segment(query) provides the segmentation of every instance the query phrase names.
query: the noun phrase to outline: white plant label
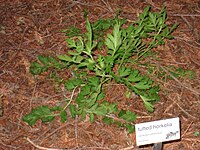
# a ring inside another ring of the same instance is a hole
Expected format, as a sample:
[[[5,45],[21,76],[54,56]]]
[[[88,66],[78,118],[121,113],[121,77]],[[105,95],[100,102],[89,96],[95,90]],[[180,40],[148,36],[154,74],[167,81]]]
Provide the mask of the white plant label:
[[[162,142],[175,140],[180,139],[180,122],[179,118],[172,118],[170,119],[160,120],[156,121],[148,122],[137,124],[135,125],[136,135],[136,140],[137,146],[149,144]]]

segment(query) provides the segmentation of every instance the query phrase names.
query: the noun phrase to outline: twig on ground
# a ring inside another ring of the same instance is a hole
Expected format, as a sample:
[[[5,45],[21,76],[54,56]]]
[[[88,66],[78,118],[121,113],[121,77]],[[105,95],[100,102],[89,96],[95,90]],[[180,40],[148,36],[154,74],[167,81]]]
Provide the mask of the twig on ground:
[[[77,87],[75,87],[72,92],[70,99],[70,100],[63,109],[64,110],[69,106],[73,99],[75,91]]]
[[[196,142],[200,143],[200,140],[198,139],[188,138],[184,138],[181,140],[192,142]]]
[[[185,83],[183,83],[180,81],[175,77],[164,67],[156,62],[156,65],[161,68],[167,73],[169,74],[171,78],[172,78],[183,87],[193,92],[194,94],[199,95],[200,95],[200,92],[197,91],[192,88],[188,87]]]
[[[67,126],[68,125],[70,124],[67,123],[63,125],[56,129],[52,132],[46,136],[46,137],[41,140],[40,144],[46,139],[53,135],[55,133],[59,130]]]
[[[107,7],[110,12],[114,12],[110,5],[103,0],[101,0]]]
[[[170,100],[171,99],[181,110],[182,111],[188,116],[194,119],[195,119],[197,118],[191,115],[182,108],[175,100],[168,96]],[[168,109],[169,109],[169,108],[168,107]],[[165,110],[165,112],[166,112],[166,111]]]
[[[192,32],[194,30],[194,28],[188,21],[184,16],[180,16],[184,21],[184,23],[185,21],[187,25]]]
[[[13,146],[9,144],[9,145],[2,142],[0,142],[0,144],[1,144],[6,147],[8,147],[14,149],[18,149],[18,147]]]
[[[50,148],[42,147],[38,145],[37,145],[34,143],[27,137],[28,138],[24,138],[35,147],[42,150],[61,150],[63,149],[54,148]]]
[[[78,130],[77,121],[77,117],[76,115],[75,122],[75,138],[76,148],[79,148],[78,141]]]
[[[35,83],[33,91],[31,97],[29,104],[30,106],[30,111],[32,109],[32,105],[33,97],[34,97],[37,85],[37,83]]]
[[[185,131],[182,135],[183,138],[184,136],[187,132],[193,123],[193,120],[189,125]]]
[[[183,16],[189,16],[200,17],[200,14],[171,14],[171,16],[180,16],[178,17]]]
[[[121,150],[131,150],[136,147],[132,146],[129,146],[131,147],[128,147],[120,149]]]
[[[72,2],[74,2],[74,3],[87,6],[94,6],[92,7],[97,6],[107,10],[107,11],[111,11],[110,10],[106,8],[101,5],[89,2],[87,3],[81,2],[77,0]]]
[[[98,147],[86,147],[84,148],[78,149],[80,150],[89,149],[94,150],[92,149],[98,150],[96,149],[105,150],[110,150],[110,148]]]

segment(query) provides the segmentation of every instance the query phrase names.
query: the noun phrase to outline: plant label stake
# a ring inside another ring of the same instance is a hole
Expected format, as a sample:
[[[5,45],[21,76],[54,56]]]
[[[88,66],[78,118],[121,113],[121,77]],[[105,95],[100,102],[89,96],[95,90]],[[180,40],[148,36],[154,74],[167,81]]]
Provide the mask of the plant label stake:
[[[180,139],[180,121],[178,117],[177,118],[173,118],[169,119],[155,121],[142,123],[138,124],[135,125],[136,133],[136,140],[137,146],[145,145],[150,144],[154,144],[153,149],[154,150],[162,150],[162,149],[163,142],[169,141],[176,140]]]
[[[153,148],[153,150],[162,150],[162,142],[158,143],[154,143]]]

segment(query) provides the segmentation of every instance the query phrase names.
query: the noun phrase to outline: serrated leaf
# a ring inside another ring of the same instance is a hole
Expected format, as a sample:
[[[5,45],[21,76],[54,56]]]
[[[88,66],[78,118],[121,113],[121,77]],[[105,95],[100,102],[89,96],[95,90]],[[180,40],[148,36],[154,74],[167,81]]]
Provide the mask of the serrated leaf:
[[[73,61],[72,57],[71,57],[67,55],[58,55],[58,58],[63,61],[72,62]]]
[[[76,27],[72,26],[71,26],[69,27],[68,28],[68,29],[61,30],[61,32],[66,34],[67,36],[72,37],[78,36],[80,33],[80,29]]]
[[[92,113],[93,113],[94,109],[95,111],[96,109],[97,108],[99,104],[97,103],[96,103],[88,110],[87,111],[87,112]]]
[[[52,111],[61,111],[63,108],[59,106],[55,106],[49,109]]]
[[[144,103],[145,107],[147,110],[147,111],[152,112],[154,111],[154,106],[148,101],[150,101],[152,100],[145,97],[140,95],[140,96],[142,99]]]
[[[136,87],[138,89],[145,90],[151,88],[152,85],[147,83],[146,81],[142,81],[140,82],[135,84],[134,87]]]
[[[42,66],[38,63],[36,62],[32,62],[30,68],[30,73],[34,75],[38,75],[42,73],[47,71],[48,69],[48,67],[46,66]]]
[[[101,120],[106,124],[109,125],[115,122],[114,121],[112,118],[105,117]]]
[[[72,81],[75,86],[79,86],[85,82],[81,79],[79,78],[73,78]]]
[[[121,110],[118,115],[119,118],[120,116],[120,118],[127,113],[126,112],[125,110]]]
[[[156,14],[150,12],[149,15],[150,19],[154,26],[156,26],[156,18],[157,20]]]
[[[105,66],[104,57],[100,55],[99,54],[97,61],[101,68],[103,69]]]
[[[161,12],[162,14],[162,24],[164,24],[167,16],[166,9],[164,7],[161,11],[163,12]]]
[[[173,24],[172,29],[171,27],[171,32],[172,32],[180,25],[178,24]]]
[[[134,77],[138,76],[139,72],[138,70],[132,70],[131,72],[131,76]]]
[[[69,106],[69,110],[71,114],[72,118],[76,118],[76,113],[75,106],[70,104]]]
[[[139,17],[141,21],[140,23],[139,21],[139,25],[141,25],[141,24],[145,18],[145,16],[146,18],[151,7],[150,6],[146,6],[148,7],[145,7],[143,13],[140,14]]]
[[[88,38],[88,45],[91,49],[92,43],[92,28],[90,23],[87,17],[86,24],[86,28],[88,32],[87,34]]]
[[[81,79],[77,78],[73,78],[65,82],[65,88],[68,90],[74,89],[75,87],[80,86],[83,82]]]
[[[99,77],[92,77],[88,78],[89,85],[90,83],[91,85],[96,87],[97,86],[100,84]]]
[[[87,67],[92,64],[92,63],[87,60],[89,59],[85,59],[85,60],[81,62],[81,63],[77,65],[79,67],[77,68]]]
[[[72,51],[68,51],[68,54],[71,55],[76,56],[81,54],[81,52]]]
[[[108,113],[114,113],[118,112],[118,108],[116,103],[112,104],[110,104],[108,108]]]
[[[77,46],[76,45],[75,41],[68,38],[66,40],[68,44],[69,48],[73,48]]]
[[[82,52],[84,52],[84,42],[82,38],[83,37],[78,37],[78,41],[76,47],[75,46],[77,53],[78,51],[81,55]]]
[[[90,89],[91,91],[91,87],[88,85],[86,85],[82,87],[80,93],[81,95],[85,96],[91,93]]]
[[[49,57],[48,59],[49,63],[54,64],[54,65],[58,64],[58,63],[57,59],[53,58],[54,57]]]
[[[67,122],[67,112],[64,110],[60,112],[61,121],[63,124],[66,120]]]
[[[90,113],[90,122],[93,123],[94,121],[94,114],[92,113]]]
[[[48,57],[49,56],[43,56],[39,55],[38,58],[39,61],[45,65],[48,65],[49,64]]]
[[[88,41],[85,45],[86,47],[86,52],[85,53],[89,55],[90,53],[91,55],[92,45],[91,47],[91,42]]]
[[[131,71],[131,69],[129,68],[125,68],[127,67],[122,66],[118,71],[120,75],[120,77],[125,77],[129,75]]]
[[[115,50],[115,47],[113,42],[111,41],[114,41],[114,37],[110,34],[107,34],[107,37],[105,42],[106,46],[110,49]]]
[[[144,27],[145,26],[141,26],[137,28],[136,29],[136,30],[134,34],[136,34],[136,35],[140,33]]]
[[[92,54],[91,50],[92,52],[92,48],[93,49],[96,47],[97,43],[98,42],[94,42],[93,39],[93,31],[90,23],[88,19],[86,21],[86,28],[88,32],[86,34],[87,38],[87,42],[85,44],[86,48],[84,52],[86,53],[86,54],[91,56]]]
[[[74,62],[77,63],[81,63],[81,61],[85,58],[79,55],[75,58]]]
[[[126,124],[125,127],[127,128],[128,134],[133,133],[135,130],[135,126],[131,124]]]
[[[67,90],[71,90],[75,88],[76,87],[73,83],[73,82],[69,80],[70,81],[68,81],[65,83],[65,87]]]
[[[131,82],[138,82],[142,80],[143,78],[143,77],[139,75],[139,74],[135,76],[136,75],[132,74],[128,77],[128,81]]]
[[[144,101],[145,108],[148,110],[146,111],[153,112],[154,110],[154,108],[152,104],[146,101],[145,103]]]
[[[147,16],[149,11],[150,11],[151,7],[152,6],[147,6],[145,7],[143,12],[144,16]]]
[[[104,107],[101,106],[99,107],[95,110],[92,112],[99,116],[105,116],[107,113],[107,109]]]
[[[106,108],[108,114],[113,113],[119,112],[118,111],[117,104],[115,103],[110,103],[106,101],[105,101],[99,106]]]
[[[102,100],[105,96],[105,94],[102,90],[98,96],[97,95],[97,100]]]
[[[30,113],[31,114],[26,115],[23,117],[23,121],[27,123],[31,126],[34,125],[39,118],[39,116],[34,115]]]
[[[143,94],[144,98],[145,96],[147,100],[148,99],[150,101],[155,101],[155,102],[159,100],[160,98],[158,94],[159,90],[159,86],[154,86],[148,90],[144,93]]]
[[[121,36],[120,25],[117,23],[116,23],[113,30],[113,35],[109,34],[107,34],[107,37],[105,43],[108,48],[113,50],[112,55],[113,57],[114,55],[119,48],[119,45],[120,47],[122,41]]]
[[[118,115],[119,117],[127,121],[128,121],[132,122],[136,120],[136,114],[128,110],[128,111],[121,110],[119,114]]]
[[[23,121],[28,123],[28,124],[32,126],[33,125],[35,124],[37,120],[41,119],[43,123],[44,122],[49,122],[53,120],[54,118],[54,116],[48,106],[40,106],[36,108],[31,111],[32,112],[28,114],[23,117]]]

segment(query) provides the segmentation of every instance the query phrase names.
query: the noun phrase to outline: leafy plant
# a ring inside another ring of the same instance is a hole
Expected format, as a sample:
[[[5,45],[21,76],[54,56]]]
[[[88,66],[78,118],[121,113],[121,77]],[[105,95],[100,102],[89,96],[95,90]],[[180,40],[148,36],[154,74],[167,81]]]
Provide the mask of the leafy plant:
[[[185,69],[178,67],[180,68],[176,68],[173,66],[170,67],[170,72],[173,76],[177,78],[181,78],[188,77],[190,79],[194,79],[195,77],[195,72],[191,70],[187,69],[189,70],[183,70]]]
[[[195,133],[194,131],[194,136],[197,137],[199,137],[200,134],[197,130]]]
[[[180,67],[178,68],[173,67],[175,66],[171,66],[167,67],[167,69],[171,75],[175,77],[176,78],[182,78],[186,77],[190,79],[194,79],[195,77],[195,72],[191,70],[187,69],[189,70],[186,70]],[[169,75],[167,75],[167,74],[162,68],[158,68],[157,70],[157,67],[149,64],[145,65],[147,64],[143,64],[144,66],[148,68],[148,74],[156,74],[159,79],[160,77],[166,79],[164,78],[171,79],[173,78]]]
[[[31,63],[30,69],[30,73],[34,75],[39,75],[44,72],[48,71],[48,69],[52,67],[53,68],[60,69],[65,68],[68,64],[60,62],[55,58],[50,56],[43,56],[39,55],[38,58],[38,62],[35,62]]]
[[[56,115],[60,116],[62,121],[66,121],[67,115],[65,110],[68,109],[72,117],[81,116],[83,119],[89,116],[91,122],[94,122],[95,118],[103,118],[103,121],[107,124],[114,124],[118,126],[127,128],[128,132],[130,133],[134,131],[134,122],[137,115],[129,110],[119,110],[116,103],[111,103],[106,100],[104,91],[107,86],[103,86],[112,82],[122,84],[141,98],[148,112],[153,112],[154,109],[153,104],[159,100],[158,91],[159,93],[159,87],[154,85],[153,81],[148,77],[143,75],[136,69],[134,69],[132,64],[138,64],[138,62],[146,57],[148,52],[159,45],[164,44],[164,40],[173,38],[171,34],[177,26],[175,23],[171,28],[165,23],[166,19],[166,11],[164,8],[158,13],[150,12],[150,8],[149,6],[145,8],[143,13],[139,15],[139,19],[135,24],[129,23],[124,19],[119,19],[117,15],[114,19],[101,19],[94,23],[90,23],[88,19],[86,21],[86,33],[79,35],[76,34],[75,37],[66,39],[70,51],[64,55],[60,55],[56,58],[40,56],[38,58],[39,62],[33,62],[31,66],[31,74],[40,74],[45,71],[47,71],[49,67],[54,67],[55,69],[70,68],[74,70],[71,78],[65,82],[65,86],[66,90],[72,90],[72,94],[71,98],[62,109],[56,109],[59,113]],[[40,119],[44,122],[52,121],[55,118],[54,109],[50,108],[46,106],[34,108],[31,113],[23,117],[23,120],[33,126],[37,120]],[[80,91],[75,98],[73,94],[76,89]],[[108,29],[113,29],[111,33],[107,33]],[[100,54],[103,49],[106,53]],[[125,27],[126,24],[129,27]]]
[[[44,122],[49,122],[54,120],[54,117],[60,115],[61,119],[61,122],[65,122],[67,119],[66,111],[64,109],[63,111],[61,107],[54,106],[56,107],[50,108],[47,106],[40,106],[38,107],[34,109],[33,109],[31,113],[23,117],[23,121],[27,122],[31,126],[35,124],[38,119],[41,119],[43,123]],[[54,111],[60,111],[60,113],[58,114],[53,114]]]
[[[80,33],[80,29],[76,27],[72,26],[69,27],[69,28],[65,30],[61,30],[61,32],[66,34],[68,37],[72,37],[82,35]]]

